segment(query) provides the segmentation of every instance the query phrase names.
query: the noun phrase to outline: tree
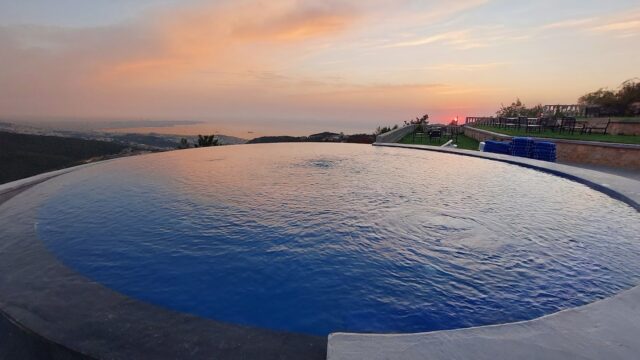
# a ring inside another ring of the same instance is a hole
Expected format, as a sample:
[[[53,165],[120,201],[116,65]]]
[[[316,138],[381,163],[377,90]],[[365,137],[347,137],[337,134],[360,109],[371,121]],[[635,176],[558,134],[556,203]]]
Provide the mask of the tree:
[[[378,126],[375,132],[375,135],[380,135],[388,132],[391,131],[391,128],[387,126],[382,127]]]
[[[528,109],[528,111],[526,111],[524,116],[531,117],[539,117],[543,114],[544,108],[545,107],[541,104],[538,104]]]
[[[429,116],[428,114],[424,114],[424,115],[420,117],[416,117],[414,120],[406,121],[405,122],[406,125],[426,125],[429,123],[428,118],[429,120]]]
[[[216,146],[220,145],[218,139],[215,138],[215,135],[211,134],[213,135],[198,135],[198,140],[197,144],[194,145],[194,147],[207,147]]]
[[[631,79],[626,81],[621,85],[620,89],[617,94],[619,100],[625,107],[625,111],[629,111],[629,106],[635,103],[640,102],[640,82],[636,79]]]
[[[528,117],[537,117],[541,115],[543,111],[543,106],[540,104],[534,106],[528,109],[525,104],[521,102],[521,101],[518,97],[515,102],[512,102],[510,106],[505,106],[501,104],[501,108],[495,113],[499,117],[521,117],[519,116]]]
[[[417,117],[414,119],[408,121],[404,121],[405,126],[412,125],[428,125],[429,121],[428,122],[429,116],[428,114],[425,114],[421,117]]]
[[[399,126],[397,124],[392,127],[388,126],[386,126],[382,127],[378,126],[375,132],[375,135],[378,135],[398,129]]]
[[[416,120],[418,124],[422,124],[424,125],[428,124],[429,115],[428,114],[424,114],[423,116],[419,118],[417,116]]]
[[[619,116],[628,115],[638,115],[638,104],[640,101],[640,80],[636,78],[625,81],[621,84],[617,91],[602,88],[596,91],[584,95],[579,98],[579,104],[587,106],[600,107],[600,113],[615,115]]]
[[[178,149],[185,149],[189,148],[188,140],[185,138],[181,138],[180,143],[178,146]]]
[[[619,114],[623,111],[623,107],[620,103],[616,92],[606,89],[602,88],[598,90],[584,95],[580,97],[578,101],[580,105],[588,106],[592,106],[600,108],[599,113],[615,114]]]

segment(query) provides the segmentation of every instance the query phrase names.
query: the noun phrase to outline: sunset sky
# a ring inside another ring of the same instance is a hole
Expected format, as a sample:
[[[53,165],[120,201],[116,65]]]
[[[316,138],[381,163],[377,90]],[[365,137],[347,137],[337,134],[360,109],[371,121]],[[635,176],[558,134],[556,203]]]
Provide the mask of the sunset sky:
[[[574,103],[581,94],[603,87],[615,88],[625,80],[640,76],[640,2],[636,0],[571,0],[510,1],[486,0],[372,0],[364,1],[250,0],[188,1],[166,0],[42,0],[14,1],[0,0],[0,119],[30,118],[205,120],[237,135],[253,127],[265,133],[307,133],[318,130],[368,132],[379,125],[399,123],[426,112],[434,119],[443,122],[455,116],[486,115],[519,96],[526,103]]]

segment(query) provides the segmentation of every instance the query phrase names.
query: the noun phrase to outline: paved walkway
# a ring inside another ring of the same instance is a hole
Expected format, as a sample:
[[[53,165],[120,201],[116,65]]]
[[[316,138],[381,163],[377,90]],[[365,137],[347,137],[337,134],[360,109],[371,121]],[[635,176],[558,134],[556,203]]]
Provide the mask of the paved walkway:
[[[538,359],[550,360],[587,359],[591,360],[636,359],[640,358],[640,286],[616,296],[581,307],[568,310],[534,320],[510,324],[457,330],[405,335],[380,335],[332,334],[329,339],[328,350],[328,360],[385,360],[389,359],[408,360],[454,360],[458,359],[489,360],[507,359],[530,360]]]
[[[628,178],[635,180],[640,181],[640,170],[627,169],[623,169],[614,167],[610,167],[594,165],[582,164],[566,163],[566,165],[602,172]]]

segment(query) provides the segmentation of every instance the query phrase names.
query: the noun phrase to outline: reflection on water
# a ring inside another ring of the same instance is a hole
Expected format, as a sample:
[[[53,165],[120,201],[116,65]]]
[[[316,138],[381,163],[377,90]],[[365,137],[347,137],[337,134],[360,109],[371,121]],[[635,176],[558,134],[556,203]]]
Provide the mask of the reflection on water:
[[[443,154],[357,145],[323,144],[276,144],[197,149],[124,159],[88,168],[50,181],[66,185],[50,198],[39,211],[39,236],[64,263],[89,277],[129,296],[170,308],[228,322],[323,335],[333,331],[388,332],[411,332],[464,327],[527,319],[602,298],[634,284],[640,273],[640,217],[634,209],[580,185],[557,177],[501,163]]]

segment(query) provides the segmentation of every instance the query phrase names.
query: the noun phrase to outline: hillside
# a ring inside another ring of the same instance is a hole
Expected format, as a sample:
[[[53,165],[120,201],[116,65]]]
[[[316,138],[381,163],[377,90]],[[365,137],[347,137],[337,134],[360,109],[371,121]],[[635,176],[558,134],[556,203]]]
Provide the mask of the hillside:
[[[0,132],[0,183],[4,183],[35,175],[41,173],[76,165],[93,158],[119,154],[128,147],[110,142],[50,136],[31,135]]]
[[[282,136],[265,136],[263,137],[259,137],[248,141],[247,144],[266,143],[273,143],[294,142],[301,142],[306,141],[305,137]]]
[[[255,138],[247,142],[247,144],[266,143],[298,142],[336,142],[355,143],[370,144],[375,142],[375,136],[368,134],[362,134],[346,135],[328,132],[324,132],[307,136],[301,136],[297,137],[289,136],[268,136]]]

